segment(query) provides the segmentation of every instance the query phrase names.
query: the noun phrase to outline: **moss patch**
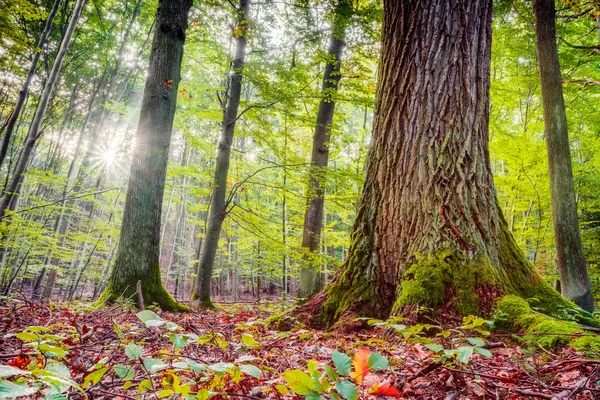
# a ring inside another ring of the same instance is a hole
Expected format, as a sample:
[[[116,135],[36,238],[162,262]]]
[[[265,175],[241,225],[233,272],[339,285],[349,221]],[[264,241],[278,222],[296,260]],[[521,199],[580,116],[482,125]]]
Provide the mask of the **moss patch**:
[[[502,291],[496,272],[492,267],[488,259],[466,260],[449,249],[433,255],[426,256],[418,255],[416,261],[411,265],[407,269],[402,282],[399,296],[394,306],[394,312],[400,311],[406,306],[418,305],[436,309],[443,307],[446,302],[462,316],[478,314],[485,314],[491,312],[493,298]]]
[[[600,352],[600,336],[587,333],[574,321],[568,321],[558,320],[546,315],[540,314],[532,311],[531,306],[526,300],[514,295],[507,295],[499,300],[494,317],[495,329],[523,331],[527,334],[522,338],[525,343],[538,344],[548,349],[554,350],[563,346],[569,346],[582,351]]]

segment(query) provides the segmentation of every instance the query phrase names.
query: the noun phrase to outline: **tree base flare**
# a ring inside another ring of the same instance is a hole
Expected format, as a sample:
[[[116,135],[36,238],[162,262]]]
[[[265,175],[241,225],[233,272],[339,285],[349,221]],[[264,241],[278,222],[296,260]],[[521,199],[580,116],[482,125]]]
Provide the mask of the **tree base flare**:
[[[191,310],[185,305],[178,302],[172,297],[161,283],[156,284],[152,284],[142,281],[142,294],[146,305],[156,304],[162,311],[179,312],[190,312]],[[100,305],[104,303],[113,303],[119,300],[133,298],[137,293],[135,284],[124,288],[118,287],[110,282],[109,284],[94,305]]]
[[[194,305],[193,307],[195,308],[212,310],[216,310],[217,308],[212,301],[210,297],[202,297],[198,296],[195,292],[192,295],[192,301]]]

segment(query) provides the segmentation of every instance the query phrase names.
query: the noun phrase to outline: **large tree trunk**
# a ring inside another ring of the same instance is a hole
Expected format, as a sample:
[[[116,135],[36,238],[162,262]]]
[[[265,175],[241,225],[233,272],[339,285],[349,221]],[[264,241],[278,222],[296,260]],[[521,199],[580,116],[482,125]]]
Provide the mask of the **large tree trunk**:
[[[302,246],[304,254],[300,276],[300,284],[298,296],[305,299],[313,297],[321,288],[315,253],[319,250],[323,219],[325,178],[329,155],[330,132],[336,104],[335,98],[341,76],[340,72],[342,53],[345,46],[345,30],[352,13],[352,6],[348,0],[339,0],[336,7],[328,51],[328,58],[323,77],[322,90],[322,97],[319,106],[313,139],[311,166],[309,170],[309,185],[307,193],[308,205],[305,214],[302,241]]]
[[[556,42],[555,21],[555,7],[554,0],[535,0],[533,4],[535,17],[538,61],[541,85],[544,114],[546,144],[547,148],[553,218],[558,269],[560,276],[562,295],[584,309],[590,312],[594,310],[594,302],[591,292],[590,282],[580,236],[578,216],[573,177],[566,113],[562,88],[562,82]]]
[[[30,160],[33,155],[37,140],[41,134],[41,128],[51,95],[60,73],[63,60],[66,54],[76,26],[78,22],[85,4],[85,0],[78,0],[75,4],[69,24],[63,38],[46,84],[44,88],[26,138],[23,151],[0,203],[0,219],[5,216],[5,212],[17,199],[20,193],[21,182]]]
[[[237,27],[234,32],[235,38],[235,52],[231,67],[232,72],[229,82],[227,101],[223,106],[224,110],[221,136],[219,141],[211,201],[206,232],[194,287],[193,299],[199,299],[204,306],[213,307],[210,297],[210,288],[215,259],[222,226],[227,213],[226,191],[231,149],[238,113],[242,87],[243,69],[245,61],[247,30],[247,20],[249,13],[249,0],[240,0],[239,5]]]
[[[28,72],[27,76],[14,108],[6,124],[6,131],[4,136],[0,145],[0,168],[1,168],[7,155],[10,142],[13,133],[18,119],[26,99],[29,93],[29,88],[37,67],[42,51],[46,44],[49,35],[52,29],[53,22],[58,10],[61,0],[55,0],[53,7],[50,12],[46,21],[45,27],[40,37],[33,56]]]
[[[495,298],[502,293],[515,293],[527,298],[538,297],[542,306],[557,307],[566,303],[534,270],[515,243],[498,206],[492,177],[488,148],[488,136],[492,0],[478,0],[459,2],[448,0],[384,0],[384,16],[375,121],[363,192],[345,264],[328,287],[296,311],[315,325],[329,325],[347,314],[383,318],[399,311],[407,315],[419,306],[465,315],[489,312]]]
[[[137,280],[141,280],[145,304],[157,303],[163,310],[184,310],[188,308],[177,303],[165,289],[161,281],[159,262],[159,247],[162,205],[173,122],[175,111],[188,15],[193,0],[160,0],[156,17],[157,27],[155,31],[148,72],[132,161],[119,243],[114,267],[108,284],[100,300],[114,301],[122,296],[129,297],[135,293]]]

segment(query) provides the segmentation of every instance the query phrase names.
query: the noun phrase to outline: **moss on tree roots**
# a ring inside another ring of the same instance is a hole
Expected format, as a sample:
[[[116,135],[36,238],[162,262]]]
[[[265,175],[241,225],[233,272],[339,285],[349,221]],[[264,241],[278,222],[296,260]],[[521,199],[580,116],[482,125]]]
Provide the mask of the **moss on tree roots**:
[[[142,281],[142,295],[146,306],[156,304],[162,311],[183,312],[188,312],[191,310],[186,306],[176,301],[169,293],[160,281],[147,279]],[[132,299],[136,300],[136,287],[135,283],[127,285],[117,285],[113,282],[110,282],[106,288],[95,305],[99,305],[105,303],[113,303],[122,299]]]

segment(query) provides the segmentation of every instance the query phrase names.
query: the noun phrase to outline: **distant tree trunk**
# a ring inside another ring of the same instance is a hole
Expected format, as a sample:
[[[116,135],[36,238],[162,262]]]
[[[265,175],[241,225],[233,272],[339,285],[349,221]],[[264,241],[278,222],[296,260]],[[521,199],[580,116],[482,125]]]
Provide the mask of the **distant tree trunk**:
[[[245,62],[247,27],[247,20],[249,13],[249,0],[240,0],[239,5],[237,26],[234,32],[235,40],[235,51],[234,58],[231,64],[231,72],[226,103],[224,105],[222,129],[218,149],[210,208],[209,213],[208,225],[204,240],[204,245],[198,268],[193,296],[193,299],[199,299],[202,305],[208,307],[214,307],[210,298],[210,288],[215,259],[222,226],[227,213],[226,192],[231,149],[238,113],[242,87],[243,69]]]
[[[46,45],[47,39],[52,29],[53,22],[58,10],[61,0],[55,0],[52,8],[48,16],[45,27],[40,37],[37,45],[35,49],[25,82],[24,83],[14,108],[6,124],[6,131],[0,145],[0,168],[1,168],[5,160],[13,133],[18,119],[20,115],[22,108],[29,93],[29,88],[36,71],[44,46]]]
[[[186,307],[176,302],[161,283],[159,260],[159,247],[162,205],[173,122],[178,94],[177,90],[180,79],[181,64],[189,11],[193,0],[160,0],[156,19],[157,27],[155,31],[148,72],[132,161],[119,243],[114,267],[108,285],[99,300],[114,301],[122,296],[129,297],[135,293],[137,280],[141,280],[144,299],[147,304],[157,303],[163,310],[186,310]]]
[[[478,0],[459,2],[448,0],[385,0],[375,120],[363,191],[347,257],[344,264],[332,282],[322,292],[295,312],[309,323],[322,326],[357,316],[384,318],[395,312],[408,316],[420,306],[454,315],[485,314],[492,308],[495,298],[503,293],[514,293],[526,298],[537,297],[542,308],[555,310],[568,303],[536,273],[512,237],[497,202],[492,176],[488,147],[488,134],[492,0]]]
[[[4,217],[5,212],[18,197],[20,193],[20,183],[32,156],[37,141],[42,132],[40,131],[48,105],[51,96],[61,70],[62,63],[66,54],[74,31],[85,4],[85,0],[77,0],[67,29],[65,33],[47,81],[39,101],[38,106],[27,135],[23,151],[10,181],[6,189],[3,197],[0,203],[0,219]]]
[[[580,235],[577,206],[574,185],[566,113],[562,88],[562,82],[556,42],[555,21],[555,7],[554,0],[534,0],[533,4],[536,29],[538,62],[540,77],[544,112],[545,134],[548,157],[548,169],[550,180],[553,219],[557,254],[557,264],[560,276],[562,295],[584,309],[590,312],[594,310],[594,302]]]
[[[315,253],[318,253],[323,220],[325,178],[329,155],[330,132],[336,104],[335,97],[341,77],[340,71],[342,54],[345,46],[345,30],[352,13],[352,6],[349,0],[338,0],[334,13],[334,18],[328,52],[328,58],[323,77],[321,97],[313,139],[311,166],[309,170],[309,186],[307,192],[308,205],[305,214],[302,241],[302,246],[304,254],[300,275],[300,284],[298,297],[305,299],[311,298],[321,289],[319,269],[315,260]]]

